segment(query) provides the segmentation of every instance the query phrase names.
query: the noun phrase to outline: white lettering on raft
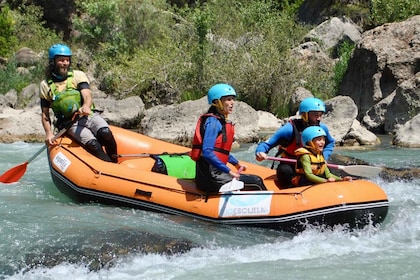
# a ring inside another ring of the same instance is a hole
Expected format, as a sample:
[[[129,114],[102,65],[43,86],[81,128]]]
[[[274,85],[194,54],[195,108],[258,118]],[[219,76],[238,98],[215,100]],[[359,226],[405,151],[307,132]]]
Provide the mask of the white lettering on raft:
[[[64,173],[65,173],[67,169],[71,164],[71,162],[62,152],[58,152],[55,156],[53,160],[53,164],[60,170]]]
[[[248,207],[244,208],[234,208],[233,211],[234,211],[233,215],[236,216],[247,215],[251,215],[255,214],[257,215],[261,214],[265,214],[269,213],[269,208],[268,210],[262,207]]]
[[[256,216],[260,216],[269,215],[270,213],[272,196],[272,192],[266,192],[257,191],[253,192],[246,192],[246,194],[232,194],[224,195],[220,198],[219,207],[219,217],[237,217]]]

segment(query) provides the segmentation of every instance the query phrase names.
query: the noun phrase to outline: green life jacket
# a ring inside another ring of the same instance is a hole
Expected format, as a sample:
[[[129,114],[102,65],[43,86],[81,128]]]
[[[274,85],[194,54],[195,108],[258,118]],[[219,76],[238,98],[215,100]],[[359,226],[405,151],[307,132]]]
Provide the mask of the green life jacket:
[[[67,119],[72,117],[73,115],[81,106],[82,99],[80,91],[79,91],[74,88],[72,83],[73,79],[73,71],[68,72],[68,76],[67,80],[66,87],[63,91],[59,92],[58,91],[56,86],[52,79],[48,79],[48,83],[51,89],[52,95],[52,109],[57,117]]]

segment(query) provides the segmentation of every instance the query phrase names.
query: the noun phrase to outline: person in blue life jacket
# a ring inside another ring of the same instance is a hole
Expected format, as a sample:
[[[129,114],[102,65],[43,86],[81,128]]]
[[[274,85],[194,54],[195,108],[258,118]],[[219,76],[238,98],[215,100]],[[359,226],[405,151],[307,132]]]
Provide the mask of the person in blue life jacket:
[[[55,44],[48,50],[49,63],[46,70],[46,78],[40,84],[40,99],[42,114],[42,124],[46,134],[45,141],[47,145],[53,145],[55,144],[50,113],[50,107],[56,118],[55,126],[60,130],[71,125],[67,132],[69,136],[83,146],[92,154],[105,161],[112,162],[117,162],[117,147],[116,142],[107,122],[100,116],[100,112],[94,109],[91,92],[88,79],[85,73],[79,70],[71,70],[71,63],[72,53],[70,48],[63,44]],[[76,112],[79,118],[72,123],[72,119]]]
[[[303,131],[301,136],[304,147],[296,149],[295,153],[297,160],[295,167],[296,175],[292,180],[293,185],[298,186],[303,186],[322,183],[340,181],[351,181],[352,179],[349,175],[342,178],[331,173],[324,157],[323,152],[325,145],[326,132],[319,126],[309,126]]]
[[[324,102],[317,98],[312,97],[303,99],[299,106],[299,113],[301,118],[292,119],[280,128],[266,141],[259,143],[255,152],[257,162],[267,159],[268,152],[275,147],[278,147],[277,155],[285,158],[296,159],[295,150],[303,146],[301,142],[301,134],[304,129],[311,126],[319,126],[326,132],[326,143],[322,154],[327,161],[330,157],[335,145],[335,140],[331,135],[326,124],[321,122],[322,117],[326,110]],[[282,188],[286,188],[293,187],[292,180],[296,173],[292,164],[280,161],[276,170],[277,179]]]
[[[196,175],[195,180],[198,188],[209,193],[214,193],[218,192],[221,186],[229,182],[234,178],[244,182],[245,188],[259,190],[266,189],[261,178],[255,175],[241,174],[237,172],[241,167],[246,171],[246,166],[242,165],[230,152],[234,138],[234,126],[227,116],[233,112],[233,110],[236,93],[233,87],[227,84],[219,83],[210,88],[207,95],[210,106],[206,114],[201,115],[197,123],[192,145],[191,158],[196,161]],[[231,170],[227,163],[231,163],[237,170]]]

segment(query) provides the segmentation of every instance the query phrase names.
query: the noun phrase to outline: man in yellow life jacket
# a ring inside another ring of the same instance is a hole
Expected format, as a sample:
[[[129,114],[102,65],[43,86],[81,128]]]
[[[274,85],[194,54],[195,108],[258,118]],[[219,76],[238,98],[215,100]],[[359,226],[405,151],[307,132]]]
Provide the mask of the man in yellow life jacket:
[[[297,157],[296,168],[296,176],[292,180],[293,185],[298,186],[302,186],[321,183],[345,180],[351,180],[352,178],[348,176],[341,178],[331,173],[327,165],[327,163],[323,155],[323,151],[325,146],[326,140],[325,142],[326,132],[319,126],[310,126],[302,131],[302,141],[303,147],[296,149],[295,154]]]
[[[40,84],[40,94],[42,114],[42,124],[46,134],[45,141],[47,145],[51,145],[55,144],[53,140],[54,136],[50,116],[50,108],[52,109],[56,118],[55,126],[59,129],[72,125],[67,132],[73,139],[82,145],[92,154],[105,161],[113,162],[117,162],[117,149],[114,137],[107,123],[94,108],[89,82],[88,78],[84,72],[70,69],[72,53],[68,46],[61,44],[55,44],[48,50],[49,62],[46,72],[46,78]],[[80,117],[72,124],[72,118],[75,113],[78,113]],[[106,153],[102,150],[104,145]]]

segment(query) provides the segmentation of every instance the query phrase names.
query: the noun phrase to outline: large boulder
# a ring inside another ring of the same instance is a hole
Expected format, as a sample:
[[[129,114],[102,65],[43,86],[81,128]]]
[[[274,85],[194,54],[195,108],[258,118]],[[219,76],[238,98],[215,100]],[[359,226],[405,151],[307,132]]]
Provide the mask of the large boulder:
[[[325,122],[328,126],[332,135],[333,135],[337,142],[341,142],[349,131],[354,119],[356,118],[358,110],[357,107],[351,98],[344,96],[338,96],[331,99],[325,101],[327,112],[323,118],[323,122]]]
[[[420,72],[417,72],[416,75],[407,80],[403,81],[396,89],[395,94],[388,106],[386,112],[384,116],[384,131],[393,131],[398,128],[400,124],[404,124],[414,116],[420,112]],[[419,145],[420,144],[420,140],[418,140]],[[418,58],[420,59],[420,53]]]
[[[36,53],[31,49],[27,47],[23,47],[17,51],[15,57],[17,66],[32,66],[34,65],[42,59],[42,54],[38,54]]]
[[[140,123],[141,117],[144,113],[145,109],[144,103],[140,97],[136,96],[129,97],[121,100],[117,100],[110,96],[106,98],[99,98],[94,100],[95,106],[98,110],[103,110],[102,117],[110,124],[125,128],[133,128],[138,127]]]
[[[187,101],[180,104],[176,104],[167,106],[157,106],[147,110],[145,116],[141,121],[142,133],[152,137],[158,138],[169,142],[178,143],[185,145],[190,145],[195,129],[197,121],[199,116],[207,112],[209,107],[206,96],[198,100]],[[259,115],[257,111],[244,102],[236,101],[234,107],[234,113],[228,117],[235,125],[235,138],[238,142],[245,143],[258,141],[258,131]]]
[[[393,140],[393,144],[399,146],[403,147],[416,148],[420,148],[420,129],[419,131],[420,123],[420,114],[418,114],[408,122],[401,126],[399,128],[396,132],[395,136]]]
[[[387,133],[392,132],[400,125],[405,123],[420,111],[418,84],[418,78],[415,74],[419,71],[420,47],[420,14],[402,22],[392,23],[377,27],[362,34],[362,39],[355,49],[350,61],[340,89],[340,94],[350,96],[355,102],[359,109],[358,118],[377,133]]]
[[[32,244],[33,248],[27,251],[34,253],[28,253],[22,256],[22,261],[17,264],[25,268],[55,267],[63,263],[86,267],[90,271],[97,271],[113,267],[129,256],[155,254],[168,257],[187,253],[192,249],[200,246],[186,239],[171,237],[147,232],[132,228],[120,228],[122,229],[96,230],[84,230],[72,237],[70,242],[51,241],[49,246],[40,247],[37,243]]]
[[[358,43],[361,39],[362,30],[353,22],[349,18],[345,17],[334,17],[328,20],[327,20],[316,27],[306,34],[304,40],[307,41],[311,41],[320,42],[320,45],[323,51],[336,50],[339,45],[343,42],[348,42],[354,44]]]
[[[348,132],[342,140],[342,144],[346,146],[368,145],[378,145],[380,144],[380,140],[375,134],[371,132],[365,127],[356,119],[354,119],[349,131]]]
[[[38,107],[33,107],[29,109],[21,110],[8,107],[4,107],[0,109],[0,142],[10,143],[18,141],[35,142],[40,142],[44,141],[45,137],[44,130],[41,123],[41,109]]]

